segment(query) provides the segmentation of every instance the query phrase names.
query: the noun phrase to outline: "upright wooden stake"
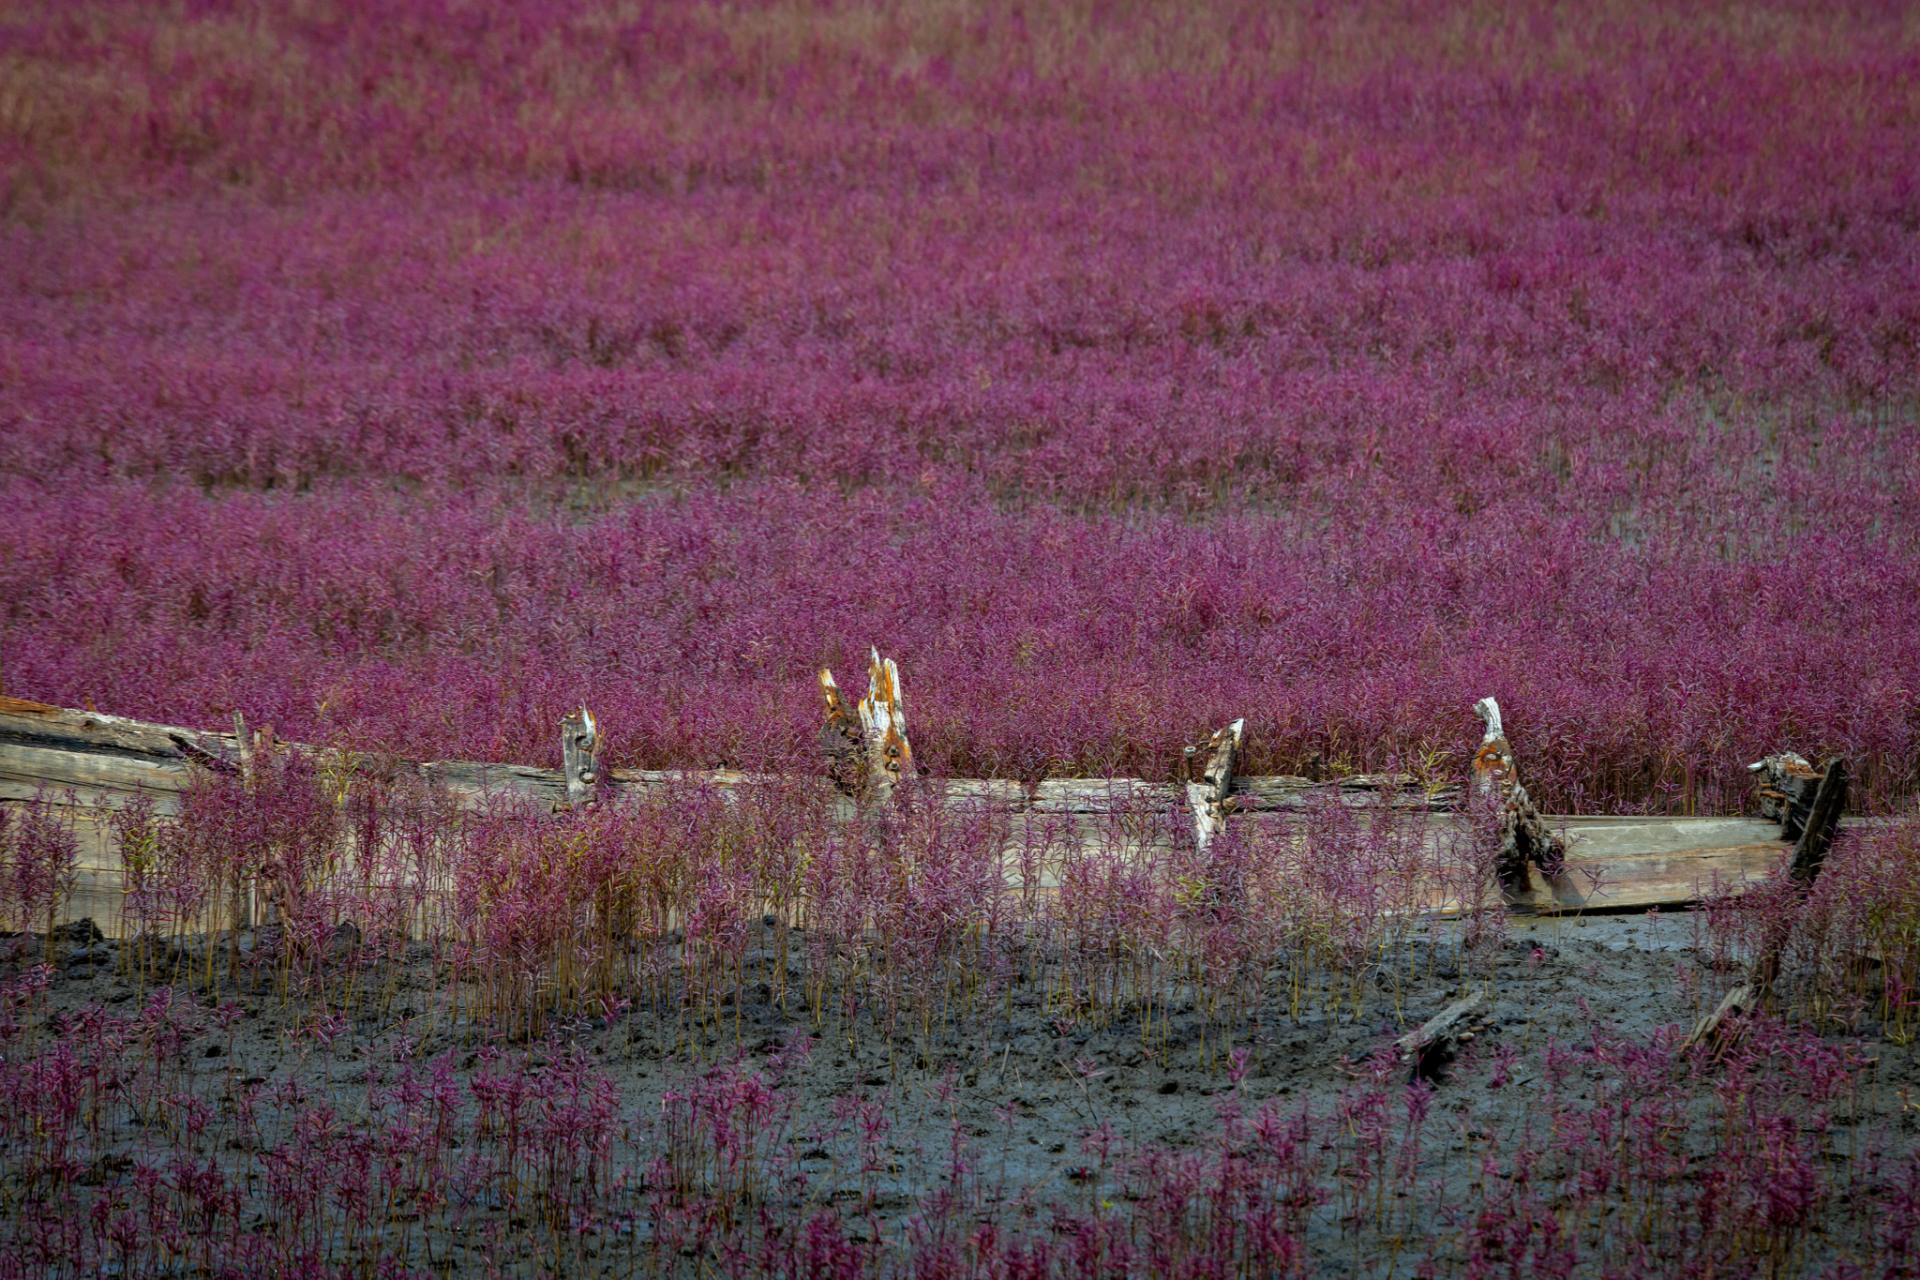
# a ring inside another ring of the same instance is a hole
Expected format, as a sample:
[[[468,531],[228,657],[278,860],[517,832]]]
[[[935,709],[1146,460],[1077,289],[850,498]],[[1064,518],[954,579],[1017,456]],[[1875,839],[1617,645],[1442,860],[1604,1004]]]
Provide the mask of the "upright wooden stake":
[[[1477,791],[1493,792],[1501,798],[1498,869],[1503,888],[1513,894],[1531,889],[1530,863],[1550,876],[1557,874],[1564,859],[1564,845],[1548,828],[1519,779],[1511,747],[1505,736],[1500,708],[1495,698],[1485,697],[1473,705],[1485,724],[1483,740],[1471,763]]]
[[[589,711],[582,705],[577,714],[572,714],[561,721],[561,736],[563,763],[570,807],[576,810],[596,802],[599,798],[601,774],[597,750],[597,728]]]
[[[1197,848],[1204,853],[1213,838],[1223,827],[1228,808],[1233,775],[1244,734],[1244,719],[1237,719],[1213,734],[1206,744],[1186,748],[1184,754],[1190,758],[1205,755],[1201,781],[1189,783],[1187,787],[1188,803],[1194,818]]]

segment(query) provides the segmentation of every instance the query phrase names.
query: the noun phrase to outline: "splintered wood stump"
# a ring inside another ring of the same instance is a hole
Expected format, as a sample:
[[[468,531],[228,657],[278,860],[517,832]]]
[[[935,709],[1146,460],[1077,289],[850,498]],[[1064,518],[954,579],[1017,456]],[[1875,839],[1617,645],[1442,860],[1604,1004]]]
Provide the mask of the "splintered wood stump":
[[[1511,746],[1504,734],[1501,712],[1496,699],[1487,696],[1473,706],[1486,725],[1482,743],[1471,761],[1476,787],[1500,796],[1500,844],[1498,871],[1503,889],[1512,896],[1534,890],[1530,867],[1538,867],[1549,881],[1561,873],[1566,851],[1534,806],[1520,780]]]
[[[597,802],[600,794],[601,772],[598,751],[597,727],[589,711],[582,705],[577,713],[567,716],[561,723],[562,756],[569,806],[578,809]]]
[[[890,799],[898,782],[914,773],[910,742],[907,735],[902,688],[897,666],[893,659],[883,659],[875,647],[870,651],[869,692],[856,708],[863,729],[870,762],[869,785],[873,798],[879,802]]]
[[[1206,744],[1186,748],[1185,753],[1190,759],[1197,756],[1204,760],[1200,781],[1187,785],[1188,804],[1194,819],[1197,849],[1204,851],[1217,833],[1224,827],[1226,816],[1232,804],[1231,797],[1234,770],[1244,737],[1244,719],[1237,719],[1213,734]]]
[[[876,648],[870,649],[869,692],[850,712],[830,669],[823,668],[817,678],[825,700],[826,716],[820,735],[829,775],[840,790],[854,798],[882,802],[891,799],[896,784],[915,772],[907,729],[901,680],[895,660],[883,659]]]

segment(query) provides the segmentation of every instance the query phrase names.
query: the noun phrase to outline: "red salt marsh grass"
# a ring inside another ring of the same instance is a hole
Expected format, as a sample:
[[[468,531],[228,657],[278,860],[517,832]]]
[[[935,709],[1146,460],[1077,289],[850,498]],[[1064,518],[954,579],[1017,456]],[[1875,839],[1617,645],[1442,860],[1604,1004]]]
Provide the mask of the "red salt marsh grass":
[[[1245,716],[1249,773],[1335,766],[1457,772],[1477,735],[1470,702],[1499,696],[1533,796],[1555,810],[1734,811],[1747,801],[1743,764],[1781,746],[1851,758],[1863,806],[1893,812],[1920,779],[1915,445],[1920,443],[1920,34],[1906,5],[1493,7],[459,4],[16,4],[0,15],[0,668],[6,694],[210,727],[238,708],[291,738],[414,755],[552,762],[559,716],[587,700],[619,765],[815,769],[813,669],[857,670],[872,642],[902,660],[917,760],[943,775],[1175,774],[1182,744]],[[644,851],[707,846],[651,827],[579,846],[537,826],[469,829],[427,806],[355,829],[365,857],[442,859],[433,911],[311,872],[311,933],[247,995],[185,910],[261,850],[340,820],[300,779],[269,795],[210,795],[173,836],[124,818],[123,848],[152,863],[150,942],[7,987],[2,1266],[24,1273],[436,1269],[446,1256],[529,1271],[1195,1275],[1265,1259],[1268,1269],[1472,1274],[1899,1274],[1912,1266],[1910,828],[1845,837],[1819,887],[1705,912],[1700,950],[1665,975],[1598,951],[1580,964],[1480,935],[1456,976],[1401,989],[1428,1003],[1484,982],[1505,1025],[1470,1072],[1431,1094],[1339,1071],[1389,1015],[1377,974],[1412,982],[1449,945],[1373,935],[1340,960],[1300,902],[1184,932],[1169,924],[1237,872],[1172,867],[1147,890],[1088,866],[1080,932],[918,931],[981,904],[960,837],[931,882],[876,851],[818,934],[821,1009],[854,1007],[855,1063],[802,1088],[764,1053],[664,1099],[615,1066],[616,1093],[561,1042],[478,1061],[489,1036],[633,1017],[678,1070],[699,1018],[768,1007],[741,965],[768,868],[716,853],[612,934],[610,889]],[[1189,1134],[1120,1149],[1062,1107],[1158,1089],[1064,997],[1139,962],[1140,948],[1233,973],[1178,1047],[1223,1101],[1215,1146]],[[1048,1070],[1047,1161],[985,1184],[989,1139],[955,1130],[906,1182],[866,1078],[906,1070],[936,1112],[939,1066],[867,1021],[985,973],[950,1061],[970,1127],[1019,1134]],[[1720,1064],[1678,1060],[1675,1034],[1765,939],[1788,938],[1776,1007]],[[9,923],[38,934],[66,855],[46,811],[10,806],[5,838]],[[188,993],[278,1018],[286,1049],[269,1073],[181,1067],[220,1039]],[[1528,1036],[1532,1008],[1672,982],[1667,1005]],[[1302,1074],[1243,1106],[1234,1052],[1280,1026]],[[179,945],[194,955],[136,1007],[85,995]],[[742,1135],[779,1132],[783,1088],[826,1137],[781,1156]],[[458,993],[431,1055],[401,1043],[412,1016]],[[627,938],[692,969],[620,969]],[[377,943],[409,911],[425,959]],[[792,851],[765,831],[726,848]],[[1004,1078],[965,1082],[997,1047]],[[344,917],[371,949],[329,944]],[[1328,1005],[1294,1000],[1291,964]]]

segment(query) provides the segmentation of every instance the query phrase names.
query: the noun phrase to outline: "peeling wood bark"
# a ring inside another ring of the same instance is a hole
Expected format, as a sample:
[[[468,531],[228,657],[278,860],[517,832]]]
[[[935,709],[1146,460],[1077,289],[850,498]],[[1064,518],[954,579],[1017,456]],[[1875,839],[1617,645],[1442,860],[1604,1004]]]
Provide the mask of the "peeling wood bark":
[[[1492,791],[1500,796],[1500,847],[1498,867],[1502,887],[1508,894],[1525,894],[1535,889],[1529,866],[1538,867],[1549,881],[1560,875],[1566,851],[1534,806],[1519,778],[1512,749],[1505,735],[1499,705],[1493,697],[1485,697],[1473,706],[1486,725],[1482,743],[1471,762],[1476,787],[1483,792]]]
[[[1197,848],[1204,852],[1216,834],[1223,828],[1231,803],[1230,794],[1234,769],[1244,736],[1244,719],[1237,719],[1213,734],[1206,744],[1186,748],[1185,754],[1190,758],[1205,755],[1200,782],[1189,784],[1186,789],[1188,804],[1193,817]]]
[[[561,723],[562,754],[569,808],[577,810],[598,802],[601,794],[601,770],[597,749],[599,744],[596,725],[589,711],[582,705],[577,713],[565,717]]]

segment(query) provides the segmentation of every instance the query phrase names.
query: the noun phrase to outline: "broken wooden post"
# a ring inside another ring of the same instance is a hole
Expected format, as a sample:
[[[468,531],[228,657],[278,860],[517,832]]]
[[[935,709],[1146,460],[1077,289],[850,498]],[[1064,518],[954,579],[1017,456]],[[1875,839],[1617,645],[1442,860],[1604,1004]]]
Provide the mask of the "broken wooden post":
[[[1760,775],[1758,792],[1762,816],[1782,824],[1782,839],[1797,840],[1822,777],[1806,758],[1794,752],[1788,751],[1769,756],[1748,766],[1749,772]]]
[[[1448,1051],[1453,1045],[1473,1039],[1477,1025],[1475,1018],[1488,1004],[1487,994],[1482,990],[1456,1001],[1396,1042],[1395,1047],[1400,1053],[1413,1055],[1413,1079],[1429,1073],[1434,1059]]]
[[[1831,757],[1823,770],[1815,771],[1804,757],[1792,752],[1782,752],[1749,766],[1749,771],[1762,774],[1760,792],[1763,815],[1782,823],[1782,839],[1795,839],[1795,849],[1787,867],[1790,880],[1803,890],[1810,889],[1820,873],[1845,806],[1850,781],[1844,759]],[[1750,1012],[1763,1002],[1778,974],[1781,953],[1786,943],[1787,921],[1771,924],[1748,980],[1731,989],[1711,1014],[1702,1017],[1680,1046],[1683,1053],[1721,1036],[1731,1021]]]
[[[576,810],[596,802],[600,794],[601,771],[597,751],[597,730],[594,720],[583,704],[577,714],[571,714],[561,721],[561,734],[563,765],[570,808]]]
[[[1184,754],[1190,758],[1204,754],[1205,761],[1200,782],[1189,783],[1186,789],[1189,806],[1194,816],[1197,850],[1204,852],[1212,839],[1223,827],[1230,803],[1229,798],[1234,770],[1243,741],[1244,719],[1237,719],[1213,734],[1206,744],[1186,747]]]
[[[888,800],[899,780],[914,774],[910,743],[907,733],[900,676],[894,659],[882,659],[875,647],[870,650],[869,693],[850,712],[830,669],[822,668],[817,677],[826,705],[826,719],[820,734],[822,748],[827,757],[829,775],[843,792],[857,799]]]
[[[890,799],[897,783],[914,772],[910,745],[905,724],[904,703],[898,668],[893,659],[882,659],[875,647],[870,649],[869,691],[856,708],[866,740],[869,758],[869,785],[873,798],[879,801]]]
[[[1790,867],[1790,874],[1797,883],[1810,888],[1820,872],[1846,803],[1849,784],[1848,771],[1844,759],[1834,757],[1828,761],[1800,830]]]
[[[1564,860],[1564,845],[1548,828],[1519,779],[1511,747],[1505,736],[1499,704],[1488,696],[1473,704],[1486,726],[1482,744],[1473,757],[1472,766],[1477,790],[1500,797],[1498,873],[1503,889],[1510,893],[1522,893],[1532,888],[1529,864],[1539,867],[1550,880],[1559,874]]]

